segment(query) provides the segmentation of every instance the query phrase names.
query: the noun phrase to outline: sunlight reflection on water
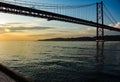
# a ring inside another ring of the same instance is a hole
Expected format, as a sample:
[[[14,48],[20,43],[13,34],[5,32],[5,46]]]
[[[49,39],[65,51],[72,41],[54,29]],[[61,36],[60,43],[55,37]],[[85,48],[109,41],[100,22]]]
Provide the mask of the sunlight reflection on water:
[[[97,63],[95,59],[96,55],[96,43],[94,42],[51,42],[33,41],[29,41],[23,42],[25,41],[17,42],[13,41],[8,41],[6,42],[0,42],[0,62],[5,65],[20,72],[26,76],[32,77],[35,81],[36,82],[78,82],[82,80],[88,81],[90,78],[96,78],[96,67]],[[104,61],[104,65],[101,65],[103,69],[103,72],[108,73],[115,75],[120,76],[120,54],[120,42],[105,42],[104,57],[106,58],[102,61]]]

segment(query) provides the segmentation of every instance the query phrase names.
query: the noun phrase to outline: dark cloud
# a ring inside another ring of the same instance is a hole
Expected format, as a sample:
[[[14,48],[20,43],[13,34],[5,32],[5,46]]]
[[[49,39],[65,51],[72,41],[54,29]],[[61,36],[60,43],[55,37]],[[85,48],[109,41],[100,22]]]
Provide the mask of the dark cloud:
[[[69,32],[71,31],[57,31],[63,33]]]
[[[20,30],[18,31],[23,30],[43,30],[52,29],[56,29],[52,27],[9,27],[11,28],[7,28],[13,31],[14,31],[18,30],[16,31]]]
[[[49,33],[45,34],[39,34],[27,35],[30,36],[35,36],[33,37],[37,36],[35,37],[40,36],[54,36],[58,34],[56,33]]]
[[[40,26],[40,24],[34,23],[7,23],[5,24],[0,24],[0,28],[5,29],[5,28],[9,29],[13,31],[20,30],[20,31],[23,30],[43,30],[52,29],[56,29],[52,27],[48,27]]]

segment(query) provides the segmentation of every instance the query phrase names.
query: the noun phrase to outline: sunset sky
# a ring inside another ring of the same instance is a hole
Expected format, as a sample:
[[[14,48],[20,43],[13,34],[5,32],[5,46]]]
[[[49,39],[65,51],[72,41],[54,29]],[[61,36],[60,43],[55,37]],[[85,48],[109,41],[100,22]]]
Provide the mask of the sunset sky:
[[[47,21],[46,19],[30,17],[26,16],[24,16],[9,14],[0,12],[0,40],[33,40],[43,39],[52,38],[62,37],[65,38],[75,37],[90,36],[95,36],[96,31],[94,30],[97,30],[93,27],[86,26],[82,25],[75,24],[64,22],[57,21],[51,20],[53,21]],[[74,5],[80,5],[92,3],[99,2],[102,0],[33,0],[35,2],[39,3],[54,4]],[[117,22],[116,24],[112,25],[112,24],[108,22],[108,25],[111,25],[117,27],[115,28],[120,28],[120,9],[119,11],[120,5],[120,1],[118,0],[103,0],[106,5],[107,3],[107,6],[112,13],[115,18],[116,18]],[[120,35],[120,33],[118,32],[106,31],[106,34],[109,35]],[[22,0],[25,1],[32,1],[32,0]],[[15,1],[13,0],[7,0],[10,1]],[[92,17],[91,13],[90,16],[91,17]]]

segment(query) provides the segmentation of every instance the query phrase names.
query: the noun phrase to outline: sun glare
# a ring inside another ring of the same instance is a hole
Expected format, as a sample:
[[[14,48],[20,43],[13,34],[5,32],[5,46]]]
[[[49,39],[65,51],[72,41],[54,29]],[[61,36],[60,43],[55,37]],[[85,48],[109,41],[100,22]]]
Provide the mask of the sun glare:
[[[11,30],[7,28],[6,29],[5,27],[4,32],[11,32]]]

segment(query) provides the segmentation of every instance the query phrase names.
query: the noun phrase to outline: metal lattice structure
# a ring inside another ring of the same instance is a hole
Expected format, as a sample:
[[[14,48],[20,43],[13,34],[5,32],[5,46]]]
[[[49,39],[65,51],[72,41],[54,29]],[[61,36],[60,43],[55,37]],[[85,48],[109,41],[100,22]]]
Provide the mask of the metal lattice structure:
[[[101,24],[104,25],[104,21],[103,12],[103,2],[99,3],[96,4],[97,8],[96,6],[97,17],[96,15],[97,24]],[[96,32],[97,36],[96,40],[97,40],[101,41],[99,40],[103,41],[104,39],[104,27],[102,26],[97,25],[97,32],[96,30],[97,34]]]
[[[100,65],[104,65],[104,60],[103,62],[104,58],[104,54],[103,56],[104,50],[104,28],[102,25],[102,27],[98,25],[97,24],[96,33],[96,50],[97,48],[96,53],[97,54],[96,59],[98,63],[97,68],[99,68],[97,69],[102,71],[104,69],[100,67],[104,67]],[[96,16],[96,20],[99,25],[100,22],[100,24],[104,25],[104,20],[103,13],[104,15],[103,10],[103,2],[99,2],[101,3],[97,3],[96,6],[96,14],[97,12]],[[99,72],[99,71],[98,71],[98,72]]]

